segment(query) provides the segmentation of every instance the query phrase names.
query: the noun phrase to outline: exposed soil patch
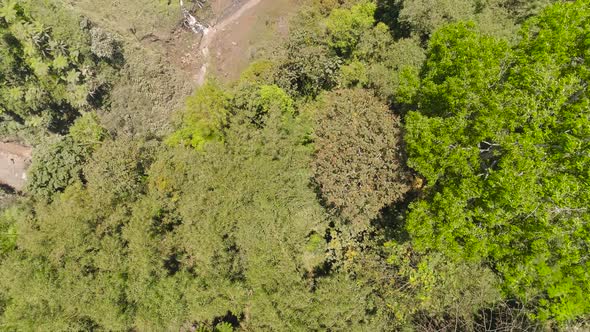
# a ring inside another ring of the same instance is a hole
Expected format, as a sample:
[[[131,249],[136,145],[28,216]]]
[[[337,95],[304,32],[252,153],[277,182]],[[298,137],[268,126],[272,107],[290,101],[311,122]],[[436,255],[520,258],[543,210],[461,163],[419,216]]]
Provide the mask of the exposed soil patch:
[[[29,147],[13,143],[8,143],[0,142],[0,185],[6,185],[16,190],[20,190],[24,188],[26,181],[26,171],[31,161],[31,148]]]
[[[244,0],[240,1],[222,0],[212,6],[221,14],[216,21],[211,23],[211,27],[203,37],[196,48],[192,46],[193,56],[184,56],[183,61],[188,64],[198,64],[195,79],[197,85],[201,85],[207,76],[214,76],[225,81],[231,81],[237,79],[240,73],[260,52],[267,44],[271,44],[287,32],[286,25],[289,15],[296,11],[298,0]],[[229,5],[224,9],[220,10],[224,5]]]
[[[201,17],[210,27],[206,34],[201,36],[179,26],[168,39],[152,41],[144,39],[143,43],[155,42],[163,46],[168,60],[172,65],[194,78],[193,82],[197,85],[201,85],[207,76],[213,76],[224,81],[231,81],[237,79],[242,70],[269,45],[276,44],[276,40],[287,35],[287,24],[289,16],[297,10],[300,0],[218,0],[209,2],[210,10],[208,19]]]
[[[211,28],[204,32],[203,37],[200,43],[199,48],[202,63],[196,77],[196,81],[199,86],[203,84],[208,73],[208,69],[211,63],[210,54],[210,45],[218,40],[216,39],[220,32],[224,32],[233,25],[239,23],[239,20],[247,13],[258,5],[262,0],[248,0],[226,17],[221,17],[221,20],[217,21]],[[236,41],[231,44],[237,45]]]
[[[268,45],[276,44],[280,38],[285,36],[287,31],[286,27],[289,16],[297,10],[299,1],[291,0],[249,0],[256,3],[238,16],[232,17],[219,31],[209,46],[213,67],[211,74],[225,81],[232,81],[238,78],[240,73],[247,67],[250,62],[263,52]]]
[[[175,66],[180,69],[191,77],[195,76],[197,74],[201,60],[198,55],[199,49],[199,44],[201,37],[186,29],[178,28],[180,29],[175,30],[171,39],[167,42],[166,55],[167,59]]]
[[[221,18],[227,14],[229,10],[231,10],[235,7],[240,5],[245,0],[218,0],[216,1],[211,1],[211,7],[212,11],[215,16],[216,17]]]

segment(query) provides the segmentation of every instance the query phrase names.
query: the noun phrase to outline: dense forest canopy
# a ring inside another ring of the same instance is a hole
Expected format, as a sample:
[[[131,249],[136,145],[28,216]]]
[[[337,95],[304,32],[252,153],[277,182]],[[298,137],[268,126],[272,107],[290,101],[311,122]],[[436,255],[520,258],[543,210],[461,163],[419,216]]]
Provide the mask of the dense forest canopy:
[[[14,1],[3,1],[0,12],[1,56],[0,116],[5,118],[1,131],[10,130],[10,125],[3,125],[8,120],[33,128],[38,131],[49,130],[55,132],[63,132],[68,123],[72,122],[77,115],[99,105],[105,92],[117,49],[116,42],[105,32],[95,27],[91,28],[90,23],[82,28],[72,28],[69,24],[78,23],[72,18],[66,17],[62,24],[54,27],[35,19],[31,13],[33,3],[22,3]],[[46,11],[55,10],[62,11],[55,5],[45,7]]]
[[[12,137],[36,147],[25,191],[0,212],[0,331],[497,331],[586,330],[590,328],[590,210],[590,1],[510,0],[313,0],[304,2],[290,20],[288,34],[255,57],[236,82],[211,77],[191,94],[183,74],[137,36],[167,25],[178,6],[135,0],[122,4],[125,13],[143,11],[146,27],[133,15],[114,25],[108,23],[109,7],[91,11],[90,2],[0,0],[0,137]],[[209,4],[194,7],[200,18],[211,14]]]

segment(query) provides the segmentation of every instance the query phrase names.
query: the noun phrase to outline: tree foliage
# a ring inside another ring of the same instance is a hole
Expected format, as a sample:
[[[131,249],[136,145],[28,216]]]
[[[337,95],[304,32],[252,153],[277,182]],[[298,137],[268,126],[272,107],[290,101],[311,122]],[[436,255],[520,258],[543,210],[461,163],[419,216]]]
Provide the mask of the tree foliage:
[[[491,0],[487,1],[471,0],[383,0],[381,6],[389,12],[383,14],[389,23],[402,33],[402,35],[414,34],[427,39],[438,29],[449,23],[455,23],[461,21],[476,21],[480,30],[498,37],[511,38],[517,25],[527,18],[539,12],[543,8],[555,0],[531,0],[527,1],[513,0]]]
[[[325,256],[318,243],[310,245],[310,233],[322,234],[326,226],[323,221],[326,216],[308,185],[309,173],[302,171],[309,162],[309,149],[301,144],[297,136],[284,132],[285,120],[281,112],[271,112],[263,128],[248,121],[236,121],[227,131],[224,144],[216,143],[206,145],[202,151],[180,147],[161,152],[154,163],[143,165],[148,169],[145,188],[128,185],[127,174],[141,174],[136,170],[114,167],[137,156],[106,142],[96,154],[90,166],[98,171],[86,172],[87,186],[71,185],[50,204],[41,202],[33,208],[40,214],[26,214],[11,224],[18,230],[17,246],[2,262],[2,284],[6,286],[2,295],[10,300],[3,310],[2,325],[12,329],[26,329],[34,326],[53,330],[93,328],[115,330],[134,328],[145,330],[165,330],[217,325],[227,317],[235,317],[243,329],[301,330],[326,326],[337,329],[353,326],[360,329],[373,324],[358,302],[370,304],[373,297],[370,291],[343,275],[325,276],[312,288],[314,270],[323,264]],[[333,290],[342,286],[358,294],[354,299],[344,295],[334,300]],[[119,195],[121,188],[134,192],[136,199],[130,200]]]
[[[218,140],[222,139],[222,132],[227,123],[229,96],[218,86],[213,82],[207,82],[204,86],[195,92],[194,96],[187,98],[185,110],[181,116],[181,126],[175,133],[168,138],[168,144],[173,145],[183,144],[201,150],[206,142]]]
[[[378,215],[380,209],[394,202],[401,200],[409,188],[408,177],[404,171],[404,163],[400,148],[400,133],[398,119],[377,99],[369,92],[361,90],[344,90],[334,92],[326,96],[326,102],[318,111],[315,129],[316,156],[313,165],[316,180],[323,197],[329,205],[335,207],[344,218],[358,224],[366,224]]]
[[[355,5],[349,9],[341,9],[337,8],[332,11],[326,21],[328,33],[331,38],[329,45],[342,55],[349,55],[359,42],[363,32],[375,24],[374,14],[376,7],[374,3],[368,1]]]
[[[105,129],[100,123],[98,116],[94,113],[90,112],[84,114],[78,118],[76,120],[69,129],[69,136],[79,144],[92,148],[96,148],[100,144],[102,140],[106,138],[108,134]]]
[[[590,317],[588,277],[589,134],[588,95],[590,16],[588,0],[558,3],[543,9],[552,0],[369,0],[314,0],[297,12],[281,45],[269,45],[234,84],[211,80],[187,98],[174,123],[167,118],[190,84],[158,49],[177,43],[137,43],[144,35],[167,37],[164,26],[173,20],[178,3],[116,2],[81,0],[66,8],[51,0],[0,1],[0,98],[1,118],[0,135],[37,136],[26,193],[0,212],[0,329],[12,331],[433,331],[584,330]],[[72,8],[86,14],[100,26],[72,14]]]
[[[317,12],[303,12],[295,21],[295,28],[291,31],[282,51],[284,55],[279,59],[278,68],[275,79],[276,84],[293,95],[309,98],[315,98],[322,90],[331,89],[336,85],[336,77],[341,61],[338,57],[331,53],[325,39],[325,32],[319,24],[323,19]]]
[[[72,31],[72,39],[55,37],[51,28],[30,14],[28,8],[29,2],[7,1],[0,2],[0,46],[0,112],[14,121],[23,122],[42,130],[47,129],[60,132],[77,117],[80,109],[89,109],[99,103],[108,81],[108,64],[93,57],[88,48],[88,38],[82,30]]]
[[[478,33],[467,24],[452,25],[437,32],[430,42],[418,103],[418,111],[407,114],[406,123],[409,164],[428,179],[428,189],[425,198],[412,204],[408,220],[408,228],[418,247],[439,250],[470,259],[489,260],[503,277],[506,290],[524,301],[531,298],[540,319],[554,318],[563,322],[588,313],[590,309],[586,299],[588,262],[583,254],[589,240],[587,227],[588,183],[586,144],[588,137],[587,113],[589,102],[584,82],[588,79],[586,56],[589,12],[587,1],[554,5],[525,24],[521,33],[522,41],[512,49],[502,42]]]
[[[91,151],[86,147],[78,144],[70,137],[66,137],[55,142],[50,143],[37,149],[37,153],[33,157],[33,162],[28,172],[27,191],[36,196],[48,199],[56,193],[62,191],[74,183],[82,180],[82,168]]]

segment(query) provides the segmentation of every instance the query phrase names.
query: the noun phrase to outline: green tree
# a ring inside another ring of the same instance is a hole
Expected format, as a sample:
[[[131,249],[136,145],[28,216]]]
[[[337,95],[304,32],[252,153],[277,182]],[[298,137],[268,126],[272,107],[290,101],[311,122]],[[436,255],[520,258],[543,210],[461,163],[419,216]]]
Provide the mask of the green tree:
[[[343,56],[349,56],[358,43],[365,30],[367,30],[375,24],[374,14],[376,9],[376,4],[367,1],[353,6],[349,9],[343,9],[337,8],[332,10],[326,22],[326,25],[330,39],[329,44],[337,53]]]
[[[229,96],[216,83],[209,81],[202,87],[197,90],[193,96],[187,98],[185,109],[181,115],[181,124],[179,129],[166,140],[169,145],[182,145],[191,146],[197,149],[202,149],[205,143],[209,141],[218,141],[222,139],[222,132],[225,126],[227,126],[228,116]]]
[[[314,174],[323,198],[329,206],[335,208],[343,218],[361,226],[366,226],[370,220],[376,217],[382,208],[401,199],[408,190],[408,176],[404,170],[404,163],[400,148],[400,131],[397,116],[390,112],[385,105],[366,90],[356,89],[337,91],[326,95],[324,104],[320,105],[316,115],[315,138],[316,154],[313,164]]]
[[[294,116],[295,112],[294,101],[284,90],[275,85],[261,85],[245,84],[237,88],[232,99],[232,112],[248,118],[251,123],[259,127],[263,126],[269,116],[278,114],[288,120]]]
[[[0,261],[0,297],[5,304],[0,322],[10,329],[86,330],[91,329],[120,330],[176,330],[200,327],[219,327],[237,321],[243,329],[301,330],[329,326],[338,330],[352,325],[357,329],[374,326],[376,317],[366,317],[365,306],[370,306],[375,297],[371,288],[343,275],[321,278],[319,270],[326,264],[325,239],[310,234],[325,234],[327,216],[309,185],[311,150],[300,138],[308,132],[305,123],[296,122],[295,114],[284,112],[285,101],[263,96],[285,96],[277,87],[267,86],[261,94],[260,105],[270,105],[263,126],[253,123],[247,113],[235,110],[222,142],[207,143],[202,150],[180,146],[161,151],[153,165],[148,162],[153,154],[139,142],[120,141],[103,143],[85,168],[86,185],[77,182],[56,195],[51,203],[39,202],[9,223],[16,228],[17,239],[8,256]],[[342,294],[334,301],[332,291],[344,288],[357,294],[353,298]]]
[[[552,0],[531,0],[527,1],[515,0],[492,0],[488,1],[466,0],[392,0],[386,1],[380,6],[394,14],[383,15],[388,21],[390,25],[402,31],[402,36],[414,34],[427,39],[439,28],[446,24],[470,20],[478,22],[478,28],[483,32],[499,37],[511,39],[514,35],[516,26],[525,19],[537,13],[545,6],[556,1]]]
[[[37,148],[33,156],[33,161],[28,171],[27,191],[34,196],[44,199],[49,199],[55,194],[62,191],[74,183],[82,180],[82,167],[92,151],[86,147],[78,144],[71,137],[65,137],[55,142],[44,145]]]
[[[337,79],[336,74],[341,63],[340,59],[332,53],[326,41],[325,30],[320,24],[325,18],[313,11],[307,11],[298,15],[293,23],[293,30],[289,33],[289,38],[281,50],[281,56],[277,60],[278,64],[275,76],[275,83],[290,94],[298,97],[315,98],[323,90],[331,89],[336,85]]]
[[[385,24],[379,23],[373,28],[366,31],[357,47],[353,52],[353,57],[362,63],[366,78],[365,87],[372,88],[378,96],[398,107],[402,104],[410,104],[419,86],[419,73],[425,59],[425,52],[416,38],[405,38],[394,41],[389,30]],[[365,76],[359,75],[360,79]]]
[[[394,268],[395,274],[391,275],[394,284],[405,285],[405,289],[393,288],[396,296],[392,296],[389,303],[396,314],[414,322],[418,326],[427,330],[434,329],[446,330],[452,325],[454,329],[465,330],[484,330],[490,327],[478,325],[477,321],[482,319],[479,313],[501,302],[500,279],[492,270],[481,263],[461,260],[454,260],[439,252],[421,254],[415,251],[410,243],[399,244],[394,242],[390,242],[385,245],[391,255],[388,261]]]
[[[4,328],[15,330],[31,330],[35,329],[52,330],[87,330],[101,326],[107,329],[120,330],[126,326],[126,305],[122,296],[125,282],[122,274],[125,265],[122,259],[125,251],[122,242],[117,240],[117,227],[121,220],[116,213],[109,218],[105,218],[106,210],[100,201],[89,195],[78,184],[67,188],[63,194],[58,194],[49,206],[42,202],[34,206],[34,211],[39,214],[34,217],[27,210],[15,223],[17,234],[17,249],[13,251],[1,262],[0,275],[5,296],[9,301],[2,314],[1,323]]]
[[[411,204],[407,227],[419,250],[433,249],[457,257],[479,261],[489,261],[502,277],[506,291],[535,308],[538,319],[555,319],[561,323],[589,313],[590,309],[584,295],[589,292],[587,271],[590,266],[583,254],[589,240],[586,222],[588,218],[587,142],[589,134],[586,116],[589,100],[584,91],[588,74],[586,56],[588,43],[582,36],[588,34],[589,2],[556,4],[524,24],[521,42],[512,50],[503,42],[481,35],[468,25],[452,25],[438,31],[431,40],[420,93],[417,98],[418,111],[409,113],[406,119],[406,139],[410,165],[426,178],[428,185],[423,198]]]
[[[106,138],[107,134],[106,130],[101,126],[99,118],[95,113],[90,112],[84,114],[77,119],[75,121],[69,129],[69,136],[76,142],[81,145],[89,147],[94,149],[98,147],[102,141]]]
[[[112,200],[115,203],[120,201],[131,200],[143,192],[147,171],[154,157],[156,147],[150,142],[144,142],[137,140],[119,139],[112,141],[105,141],[93,154],[83,168],[83,174],[87,182],[87,187],[90,192],[98,196],[103,195],[109,198],[104,201]]]
[[[6,119],[32,127],[39,131],[67,132],[67,128],[79,114],[79,109],[88,110],[101,105],[108,90],[107,83],[112,77],[112,68],[91,54],[89,47],[89,36],[80,29],[77,20],[65,14],[64,8],[53,8],[50,2],[43,3],[31,0],[22,2],[10,1],[0,2],[0,60],[0,113]],[[52,18],[37,17],[32,15],[40,7],[61,18],[58,22],[52,22]],[[62,26],[57,26],[53,34],[53,26],[44,24],[45,20]],[[75,23],[75,28],[70,27]]]

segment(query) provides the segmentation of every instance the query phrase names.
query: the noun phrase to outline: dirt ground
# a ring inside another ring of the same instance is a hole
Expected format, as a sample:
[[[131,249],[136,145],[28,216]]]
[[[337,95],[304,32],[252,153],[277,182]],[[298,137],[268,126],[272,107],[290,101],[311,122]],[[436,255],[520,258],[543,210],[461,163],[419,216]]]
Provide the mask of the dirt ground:
[[[277,42],[279,38],[286,36],[289,17],[296,11],[297,7],[296,1],[290,0],[261,0],[257,5],[247,11],[237,19],[220,31],[210,46],[210,52],[213,64],[212,74],[223,81],[232,81],[238,78],[241,71],[247,67],[249,63],[270,45]]]
[[[0,184],[6,185],[16,190],[21,190],[24,186],[26,182],[26,170],[30,164],[31,156],[31,148],[21,145],[13,143],[8,143],[0,142]]]
[[[236,80],[249,63],[287,34],[289,17],[298,9],[300,0],[220,0],[210,2],[215,17],[208,22],[214,35],[203,38],[185,29],[180,29],[175,32],[169,46],[167,55],[169,60],[184,71],[189,73],[199,82],[199,77],[204,74],[208,77],[212,76],[224,82],[230,82]],[[203,54],[202,40],[206,43],[207,55]],[[203,73],[203,64],[207,65]],[[240,10],[244,6],[247,10]]]
[[[240,1],[238,0],[218,0],[216,1],[212,1],[210,5],[215,17],[220,17],[224,16],[227,12],[229,10],[231,10],[231,7],[238,5],[245,0]]]

